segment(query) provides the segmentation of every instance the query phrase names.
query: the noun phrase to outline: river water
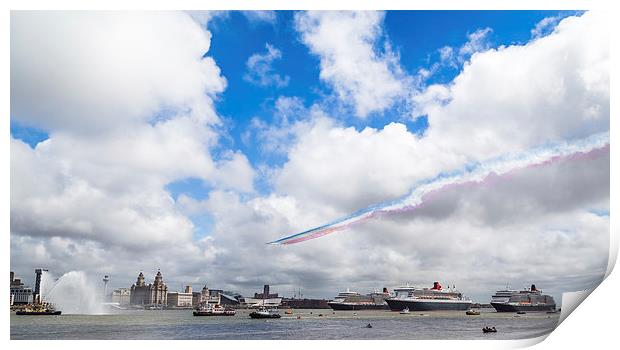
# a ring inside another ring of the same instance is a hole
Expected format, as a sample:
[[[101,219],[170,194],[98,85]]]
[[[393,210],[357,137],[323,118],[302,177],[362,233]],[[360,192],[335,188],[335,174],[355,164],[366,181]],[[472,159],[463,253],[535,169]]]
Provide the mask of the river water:
[[[405,315],[384,310],[369,311],[293,310],[293,315],[285,315],[282,309],[282,318],[269,320],[251,319],[248,310],[237,310],[237,315],[230,317],[193,317],[191,310],[125,310],[103,315],[21,316],[10,314],[10,339],[159,339],[294,339],[298,340],[311,339],[493,339],[520,339],[536,337],[551,332],[557,324],[559,314],[533,313],[518,315],[511,313],[497,313],[491,309],[482,309],[480,316],[468,316],[462,311],[411,312]],[[482,334],[483,326],[495,326],[498,333]],[[373,328],[365,328],[370,323]]]

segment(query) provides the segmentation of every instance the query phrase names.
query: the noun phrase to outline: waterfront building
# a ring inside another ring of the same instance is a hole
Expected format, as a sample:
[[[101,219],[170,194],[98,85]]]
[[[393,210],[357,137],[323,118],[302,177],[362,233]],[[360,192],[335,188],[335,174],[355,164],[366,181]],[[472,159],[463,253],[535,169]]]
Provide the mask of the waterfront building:
[[[233,306],[231,307],[239,306],[240,304],[239,300],[233,296],[226,294],[220,293],[219,295],[219,299],[220,305],[225,306]]]
[[[43,268],[39,268],[35,269],[35,288],[33,294],[34,302],[37,303],[41,303],[43,298],[41,294],[41,284],[43,272],[48,272],[48,270]]]
[[[136,283],[131,286],[130,295],[130,305],[155,306],[160,306],[167,305],[168,287],[163,281],[162,273],[158,270],[153,283],[146,285],[144,276],[142,272],[139,273]]]
[[[282,302],[282,298],[276,293],[270,295],[270,285],[264,285],[263,293],[255,293],[254,298],[248,297],[244,298],[244,305],[251,307],[258,307],[263,306],[276,307],[280,306]]]
[[[24,304],[31,304],[33,301],[33,292],[32,288],[24,285],[21,281],[21,279],[14,279],[14,272],[10,272],[10,297],[11,305]]]
[[[109,280],[110,280],[108,275],[105,275],[103,279],[102,280],[104,284],[103,295],[105,299],[107,296],[107,287]]]
[[[181,308],[192,307],[193,303],[193,298],[192,287],[187,285],[184,292],[169,292],[167,297],[168,301],[168,306],[174,308]]]
[[[221,301],[222,290],[211,290],[205,285],[200,292],[194,292],[193,295],[192,301],[195,306],[202,304],[221,305]]]
[[[117,303],[120,305],[129,305],[131,300],[131,290],[128,288],[120,288],[113,290],[111,300],[112,303]]]
[[[197,305],[205,301],[208,301],[210,296],[210,292],[206,285],[205,285],[200,292],[192,292],[193,296],[192,301],[193,305]]]

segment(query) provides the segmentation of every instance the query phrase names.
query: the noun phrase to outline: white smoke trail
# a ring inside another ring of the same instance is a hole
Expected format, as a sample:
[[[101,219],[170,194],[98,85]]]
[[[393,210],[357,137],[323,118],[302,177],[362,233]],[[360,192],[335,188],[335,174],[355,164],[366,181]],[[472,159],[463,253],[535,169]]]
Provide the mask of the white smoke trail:
[[[393,201],[379,203],[357,211],[347,216],[318,227],[269,242],[269,244],[292,244],[316,238],[341,230],[377,215],[387,213],[391,213],[414,210],[422,204],[428,194],[437,192],[450,186],[472,183],[483,183],[490,174],[503,175],[512,171],[529,167],[540,166],[562,159],[569,159],[574,156],[587,154],[594,151],[604,149],[609,146],[609,132],[596,134],[584,139],[562,142],[548,145],[516,154],[510,154],[483,162],[468,165],[463,168],[451,173],[445,174],[423,181],[414,186],[409,194]]]

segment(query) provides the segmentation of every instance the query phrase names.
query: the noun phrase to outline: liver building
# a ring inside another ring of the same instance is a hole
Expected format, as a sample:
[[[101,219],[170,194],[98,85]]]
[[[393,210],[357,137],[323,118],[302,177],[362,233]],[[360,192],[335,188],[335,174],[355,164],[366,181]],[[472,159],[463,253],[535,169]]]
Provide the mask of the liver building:
[[[130,304],[134,305],[155,306],[163,306],[167,305],[167,287],[163,280],[162,273],[158,270],[153,283],[146,285],[143,273],[139,273],[136,283],[131,286]]]

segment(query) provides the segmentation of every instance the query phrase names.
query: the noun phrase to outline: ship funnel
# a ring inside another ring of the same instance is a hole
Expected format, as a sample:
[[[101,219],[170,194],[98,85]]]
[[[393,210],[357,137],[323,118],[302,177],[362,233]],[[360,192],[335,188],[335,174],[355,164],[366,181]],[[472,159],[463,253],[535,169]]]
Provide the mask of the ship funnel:
[[[535,284],[532,284],[531,287],[531,291],[537,291]]]
[[[383,287],[383,293],[385,294],[389,294],[389,292],[387,288],[385,287]]]

